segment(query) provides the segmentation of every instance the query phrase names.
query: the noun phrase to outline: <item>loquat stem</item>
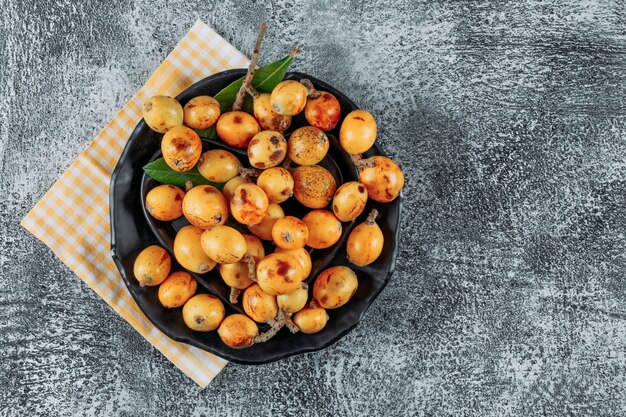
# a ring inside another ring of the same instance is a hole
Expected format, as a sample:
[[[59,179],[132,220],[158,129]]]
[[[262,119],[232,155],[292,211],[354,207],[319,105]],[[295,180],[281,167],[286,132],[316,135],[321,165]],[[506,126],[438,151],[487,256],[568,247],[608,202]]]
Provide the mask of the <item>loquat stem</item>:
[[[285,326],[286,322],[285,312],[281,309],[280,309],[276,318],[272,320],[268,320],[267,323],[270,324],[271,328],[265,332],[261,333],[253,339],[253,343],[263,343],[267,341],[276,335],[281,328]]]
[[[230,296],[229,295],[229,300],[232,304],[236,304],[238,302],[238,298],[241,292],[241,290],[237,288],[233,287],[231,287]]]
[[[247,264],[248,268],[249,277],[252,281],[257,282],[256,271],[256,262],[253,256],[246,254],[242,259],[241,261]]]
[[[253,339],[253,343],[262,343],[266,342],[276,335],[280,328],[276,327],[272,327],[268,330],[260,334]]]
[[[251,84],[246,90],[248,94],[249,94],[254,98],[252,99],[256,99],[260,94]]]
[[[279,310],[276,316],[276,317],[267,320],[266,323],[267,324],[272,327],[280,326],[280,322],[284,320],[286,316],[284,310],[280,309]]]
[[[255,46],[247,73],[243,83],[241,87],[236,96],[236,98],[232,108],[233,111],[239,111],[242,109],[247,88],[250,86],[257,66],[261,45],[266,31],[268,27],[264,22],[260,27],[259,33],[256,41]]]
[[[287,327],[291,333],[295,334],[296,333],[300,331],[300,328],[291,320],[292,315],[293,314],[289,313],[286,320],[285,327]]]
[[[191,180],[187,180],[185,183],[185,192],[189,192],[193,187],[193,184]]]
[[[321,92],[317,91],[314,87],[312,83],[309,79],[301,79],[300,82],[303,85],[307,88],[307,98],[311,98],[313,99],[318,98],[321,94]]]
[[[372,209],[368,215],[366,219],[366,224],[371,225],[375,224],[376,219],[378,215],[378,210],[376,209]]]
[[[366,168],[370,168],[376,166],[376,165],[375,161],[368,158],[369,159],[363,159],[362,155],[360,154],[350,154],[350,157],[353,163],[357,168],[359,172]]]

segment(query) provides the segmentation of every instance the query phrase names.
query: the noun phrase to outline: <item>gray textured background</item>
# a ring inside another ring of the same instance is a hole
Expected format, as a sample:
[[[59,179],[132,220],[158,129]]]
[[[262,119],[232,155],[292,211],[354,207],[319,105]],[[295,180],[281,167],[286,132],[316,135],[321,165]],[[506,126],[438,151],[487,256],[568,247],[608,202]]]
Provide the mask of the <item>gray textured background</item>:
[[[313,415],[328,416],[351,415],[624,415],[626,411],[626,298],[625,294],[626,174],[626,14],[623,2],[550,0],[545,2],[375,1],[256,2],[245,6],[235,1],[177,1],[29,2],[0,0],[0,237],[0,415]],[[263,62],[283,55],[296,43],[304,49],[294,68],[328,81],[378,117],[381,146],[404,167],[406,174],[406,207],[397,274],[354,331],[330,349],[259,367],[230,365],[202,392],[106,305],[18,223],[99,130],[133,94],[199,17],[239,48],[248,53],[260,22],[270,22]]]

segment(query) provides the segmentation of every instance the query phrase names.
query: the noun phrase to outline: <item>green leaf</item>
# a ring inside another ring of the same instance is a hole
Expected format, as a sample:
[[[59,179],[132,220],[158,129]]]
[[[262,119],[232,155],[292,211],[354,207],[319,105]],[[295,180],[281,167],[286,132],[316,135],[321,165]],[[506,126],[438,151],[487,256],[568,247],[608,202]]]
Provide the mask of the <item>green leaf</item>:
[[[213,140],[217,139],[216,127],[214,125],[206,129],[199,130],[195,130],[201,138],[203,138]]]
[[[221,190],[223,188],[223,184],[215,183],[208,180],[201,175],[196,167],[186,172],[178,172],[171,169],[165,162],[163,158],[159,158],[143,167],[144,172],[159,183],[173,185],[180,187],[184,189],[186,181],[192,181],[193,186],[202,185],[211,185]]]
[[[290,54],[282,59],[274,62],[258,69],[253,78],[252,84],[259,92],[266,93],[271,93],[275,86],[282,81],[290,65],[293,60],[294,56]]]
[[[249,114],[254,115],[253,104],[253,100],[252,96],[248,95],[246,95],[244,99],[243,111],[249,113]]]
[[[278,83],[282,81],[293,59],[291,54],[283,58],[260,68],[256,71],[251,84],[260,92],[266,93],[270,93]],[[245,77],[241,78],[233,82],[218,93],[214,97],[220,104],[222,112],[230,111]]]
[[[215,95],[214,97],[220,104],[222,114],[223,113],[231,110],[236,98],[236,95],[240,88],[243,82],[244,78],[244,77],[238,79],[230,84]]]

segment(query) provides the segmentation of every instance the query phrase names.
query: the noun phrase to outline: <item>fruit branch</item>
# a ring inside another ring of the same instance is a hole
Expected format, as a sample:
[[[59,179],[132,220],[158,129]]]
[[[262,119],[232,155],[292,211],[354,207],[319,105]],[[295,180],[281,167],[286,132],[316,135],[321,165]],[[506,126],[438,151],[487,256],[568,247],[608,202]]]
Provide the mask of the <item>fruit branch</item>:
[[[378,210],[376,209],[372,209],[370,213],[368,215],[366,219],[366,224],[371,225],[375,224],[376,219],[378,215]]]
[[[255,99],[261,94],[251,85],[246,88],[246,92],[252,96],[253,98],[254,99]]]
[[[260,28],[253,53],[247,73],[243,83],[237,94],[232,110],[235,111],[240,111],[243,107],[245,95],[247,90],[251,85],[252,81],[258,62],[259,54],[262,42],[266,31],[268,27],[264,22],[260,27]]]
[[[248,269],[249,279],[255,282],[257,282],[256,271],[256,262],[253,256],[246,254],[242,259],[241,261],[247,265]]]
[[[238,298],[241,292],[241,290],[235,287],[231,287],[230,290],[229,300],[232,304],[236,304],[238,302]]]
[[[370,159],[363,159],[361,155],[359,154],[350,154],[350,157],[353,163],[357,168],[360,172],[361,171],[366,168],[376,167],[376,163],[374,160]]]
[[[276,318],[272,320],[268,320],[267,323],[272,327],[268,330],[260,334],[253,339],[253,343],[262,343],[267,341],[276,335],[281,328],[285,326],[286,322],[286,317],[284,311],[280,309]]]
[[[321,96],[321,92],[317,91],[314,87],[312,83],[309,79],[301,79],[300,82],[302,85],[306,87],[307,91],[307,98],[315,99]]]
[[[287,327],[291,333],[295,334],[296,333],[300,331],[300,329],[292,320],[292,314],[290,313],[286,315],[286,320],[285,327]]]

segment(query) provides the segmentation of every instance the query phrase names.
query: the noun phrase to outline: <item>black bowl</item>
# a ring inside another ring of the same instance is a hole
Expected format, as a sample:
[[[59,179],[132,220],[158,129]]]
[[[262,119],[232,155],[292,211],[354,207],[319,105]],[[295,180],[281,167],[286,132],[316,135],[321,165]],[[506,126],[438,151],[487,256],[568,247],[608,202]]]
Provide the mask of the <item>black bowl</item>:
[[[188,329],[182,319],[181,308],[169,309],[163,307],[157,297],[157,287],[141,287],[133,275],[133,262],[144,247],[154,244],[162,246],[171,253],[175,232],[188,223],[184,218],[173,222],[158,222],[146,213],[144,201],[147,192],[158,183],[144,174],[142,167],[160,156],[160,140],[162,135],[153,131],[141,120],[131,135],[112,175],[110,191],[111,245],[112,256],[131,294],[140,308],[156,327],[171,338],[203,349],[230,361],[246,364],[266,363],[297,354],[322,349],[334,343],[356,326],[365,311],[389,281],[394,270],[397,251],[402,195],[391,203],[381,204],[370,200],[364,212],[355,222],[345,223],[342,238],[333,248],[325,250],[311,250],[313,269],[309,279],[310,285],[321,270],[334,265],[348,265],[358,274],[359,286],[353,298],[341,308],[328,311],[330,319],[325,328],[317,334],[292,334],[285,328],[268,342],[258,344],[246,349],[232,349],[221,342],[216,332],[200,333]],[[368,267],[355,267],[346,261],[345,240],[353,227],[363,221],[373,207],[379,211],[378,223],[386,239],[381,256]],[[357,172],[348,155],[341,149],[336,138],[339,128],[327,133],[331,141],[331,148],[326,158],[320,164],[329,170],[340,183],[357,179]],[[206,78],[189,87],[176,98],[183,104],[197,95],[214,95],[228,84],[245,74],[245,70],[229,70]],[[198,292],[206,292],[216,295],[224,301],[228,314],[242,311],[240,305],[231,305],[228,301],[229,288],[224,284],[216,268],[205,274],[193,274],[200,283]],[[327,84],[305,74],[290,71],[285,79],[311,79],[316,89],[332,92],[340,102],[343,116],[358,108],[350,99]],[[247,162],[245,150],[234,149],[219,141],[203,140],[203,150],[214,148],[226,149],[236,154],[243,163]],[[286,213],[302,216],[309,210],[292,200],[282,205]],[[296,128],[307,124],[303,115],[294,118],[286,136]],[[384,155],[379,147],[375,146],[363,156]],[[174,260],[172,270],[184,270]]]

